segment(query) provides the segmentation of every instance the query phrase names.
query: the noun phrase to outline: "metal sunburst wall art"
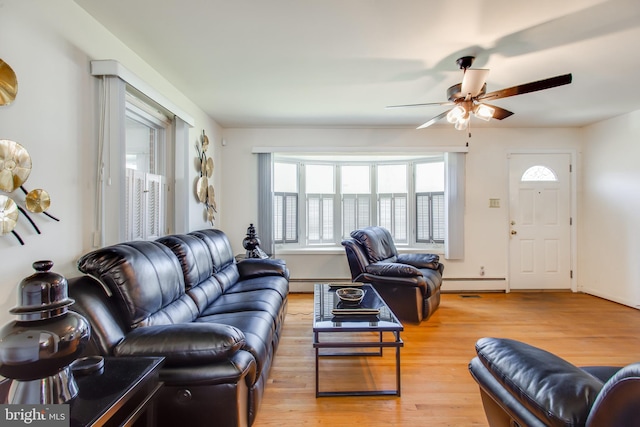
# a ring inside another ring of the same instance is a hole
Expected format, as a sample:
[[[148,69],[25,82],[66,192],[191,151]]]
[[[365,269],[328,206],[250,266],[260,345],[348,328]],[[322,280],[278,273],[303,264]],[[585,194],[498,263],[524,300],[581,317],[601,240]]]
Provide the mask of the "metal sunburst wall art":
[[[31,158],[27,150],[17,142],[5,139],[0,139],[0,190],[11,195],[0,194],[0,235],[12,233],[22,246],[25,242],[15,230],[20,213],[27,219],[37,233],[42,234],[28,212],[35,213],[42,213],[56,221],[60,220],[45,212],[50,207],[50,196],[44,189],[37,189],[29,191],[23,185],[29,177],[32,166]],[[0,106],[6,106],[15,100],[18,88],[16,75],[9,65],[0,59]],[[19,188],[24,195],[24,208],[17,203],[13,194]]]
[[[12,68],[5,62],[0,58],[0,106],[8,105],[15,100],[17,94],[18,86],[16,75]]]
[[[28,212],[36,214],[42,213],[52,219],[60,221],[46,212],[50,205],[50,196],[44,189],[36,189],[29,191],[23,185],[29,176],[32,165],[30,155],[24,147],[12,140],[0,140],[0,191],[11,194],[20,189],[24,194],[24,208],[17,203],[13,198],[0,193],[0,235],[12,233],[23,246],[25,242],[15,230],[20,214],[24,215],[36,232],[42,234]]]
[[[215,219],[215,213],[217,213],[217,206],[215,200],[215,193],[213,185],[208,182],[212,177],[214,166],[213,158],[207,155],[207,150],[210,142],[203,129],[199,143],[196,144],[196,150],[198,154],[198,161],[200,176],[196,185],[196,195],[199,201],[205,205],[205,214],[208,222],[213,226]]]

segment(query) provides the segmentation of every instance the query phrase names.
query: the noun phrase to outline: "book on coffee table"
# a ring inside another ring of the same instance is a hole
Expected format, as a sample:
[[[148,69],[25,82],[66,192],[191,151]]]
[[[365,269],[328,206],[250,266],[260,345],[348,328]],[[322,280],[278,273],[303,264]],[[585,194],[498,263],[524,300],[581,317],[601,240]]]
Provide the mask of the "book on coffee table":
[[[332,314],[335,315],[379,315],[379,309],[365,308],[361,308],[355,307],[353,308],[335,308],[332,310]]]
[[[379,305],[379,301],[374,292],[369,292],[365,291],[364,297],[360,303],[354,303],[342,301],[335,293],[333,296],[333,307],[331,313],[334,315],[346,315],[351,316],[351,315],[374,316],[380,314]],[[362,286],[361,282],[356,284]],[[329,289],[333,289],[332,285]]]

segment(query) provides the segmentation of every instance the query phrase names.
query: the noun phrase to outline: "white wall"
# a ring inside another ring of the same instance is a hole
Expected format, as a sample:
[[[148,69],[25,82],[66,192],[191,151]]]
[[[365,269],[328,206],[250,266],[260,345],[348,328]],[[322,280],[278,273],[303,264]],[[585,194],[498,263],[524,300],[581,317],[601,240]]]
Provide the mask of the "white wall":
[[[462,261],[444,261],[446,281],[442,288],[449,290],[471,290],[506,289],[505,280],[485,281],[475,280],[455,281],[450,279],[480,279],[480,265],[485,267],[485,278],[503,279],[507,278],[508,210],[508,186],[507,152],[521,150],[580,150],[580,131],[575,129],[502,129],[476,128],[469,143],[466,166],[465,255]],[[378,147],[464,146],[468,139],[465,132],[455,131],[451,126],[432,129],[309,129],[224,129],[224,135],[227,145],[220,150],[224,167],[223,193],[235,195],[225,200],[225,211],[234,213],[226,217],[221,226],[229,236],[237,254],[243,251],[241,243],[249,223],[254,223],[260,234],[260,226],[257,222],[257,156],[251,152],[254,147],[366,147],[373,151]],[[349,279],[350,275],[343,249],[329,254],[278,255],[287,260],[293,280],[310,280],[301,290],[309,290],[314,279]],[[501,199],[501,208],[489,208],[489,198]]]
[[[27,189],[43,188],[50,193],[52,201],[50,213],[61,220],[56,222],[42,215],[31,215],[43,233],[38,236],[23,216],[19,220],[17,231],[26,243],[22,247],[11,234],[0,237],[0,270],[2,274],[2,289],[0,293],[0,325],[15,319],[7,311],[17,303],[16,289],[19,282],[33,272],[31,265],[35,260],[50,259],[54,262],[53,270],[68,277],[79,274],[74,266],[78,257],[92,249],[93,215],[94,207],[97,128],[98,80],[90,75],[89,62],[94,59],[113,59],[118,61],[160,93],[195,119],[195,127],[190,130],[190,157],[196,159],[195,143],[204,128],[213,144],[209,151],[218,165],[221,136],[220,127],[162,77],[70,0],[4,0],[0,5],[0,57],[12,67],[17,74],[19,89],[17,99],[11,105],[0,107],[0,139],[12,139],[24,146],[32,156],[33,170],[25,185]],[[186,205],[189,230],[207,227],[202,214],[202,204],[198,205],[194,195]],[[190,161],[188,183],[193,189],[198,172]],[[213,180],[217,190],[221,172],[217,169]],[[19,190],[11,195],[18,200],[24,199]]]
[[[584,169],[582,203],[581,207],[582,219],[580,234],[579,271],[584,291],[621,303],[640,308],[640,234],[640,111],[631,113],[590,126],[584,130]]]

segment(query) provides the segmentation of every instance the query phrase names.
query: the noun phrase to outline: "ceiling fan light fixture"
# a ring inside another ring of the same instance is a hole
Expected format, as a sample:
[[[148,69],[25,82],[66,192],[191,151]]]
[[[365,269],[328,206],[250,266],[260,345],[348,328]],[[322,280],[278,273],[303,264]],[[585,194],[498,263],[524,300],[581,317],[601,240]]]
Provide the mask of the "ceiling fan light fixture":
[[[454,126],[456,130],[463,130],[467,129],[469,122],[469,117],[465,117],[467,118],[461,118],[456,122]]]
[[[462,119],[464,119],[465,115],[468,115],[467,111],[460,105],[458,105],[452,109],[448,112],[446,117],[448,122],[454,124],[461,120]]]
[[[493,118],[495,112],[495,108],[492,107],[484,104],[478,104],[474,109],[474,115],[478,118],[483,120],[488,121],[492,118]]]

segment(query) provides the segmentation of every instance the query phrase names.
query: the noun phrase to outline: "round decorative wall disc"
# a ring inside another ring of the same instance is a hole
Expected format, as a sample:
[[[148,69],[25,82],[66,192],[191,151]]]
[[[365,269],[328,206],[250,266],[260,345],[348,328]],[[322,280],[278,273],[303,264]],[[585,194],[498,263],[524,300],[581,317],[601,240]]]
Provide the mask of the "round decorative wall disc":
[[[25,203],[27,210],[34,213],[41,213],[45,211],[49,208],[50,204],[50,197],[48,193],[44,190],[40,189],[35,189],[31,191],[26,195]]]
[[[10,198],[4,195],[0,195],[0,234],[4,235],[12,231],[15,227],[17,223],[18,217],[18,208],[16,203]]]
[[[214,166],[213,158],[209,157],[207,160],[206,165],[206,176],[209,178],[211,178],[213,172]]]
[[[207,197],[208,185],[208,180],[206,176],[203,176],[198,179],[196,189],[198,198],[201,203],[205,203]]]
[[[203,133],[202,138],[202,143],[201,141],[202,146],[202,150],[203,152],[207,151],[209,144],[209,140],[207,136]]]
[[[217,208],[215,198],[215,191],[213,185],[209,185],[207,196],[208,198],[208,203],[217,213]]]
[[[10,193],[22,185],[27,179],[31,171],[32,164],[30,156],[26,149],[15,141],[7,140],[0,140],[0,190]]]
[[[15,100],[16,96],[17,96],[18,86],[17,78],[15,73],[13,70],[7,63],[0,59],[0,105],[8,105]]]

